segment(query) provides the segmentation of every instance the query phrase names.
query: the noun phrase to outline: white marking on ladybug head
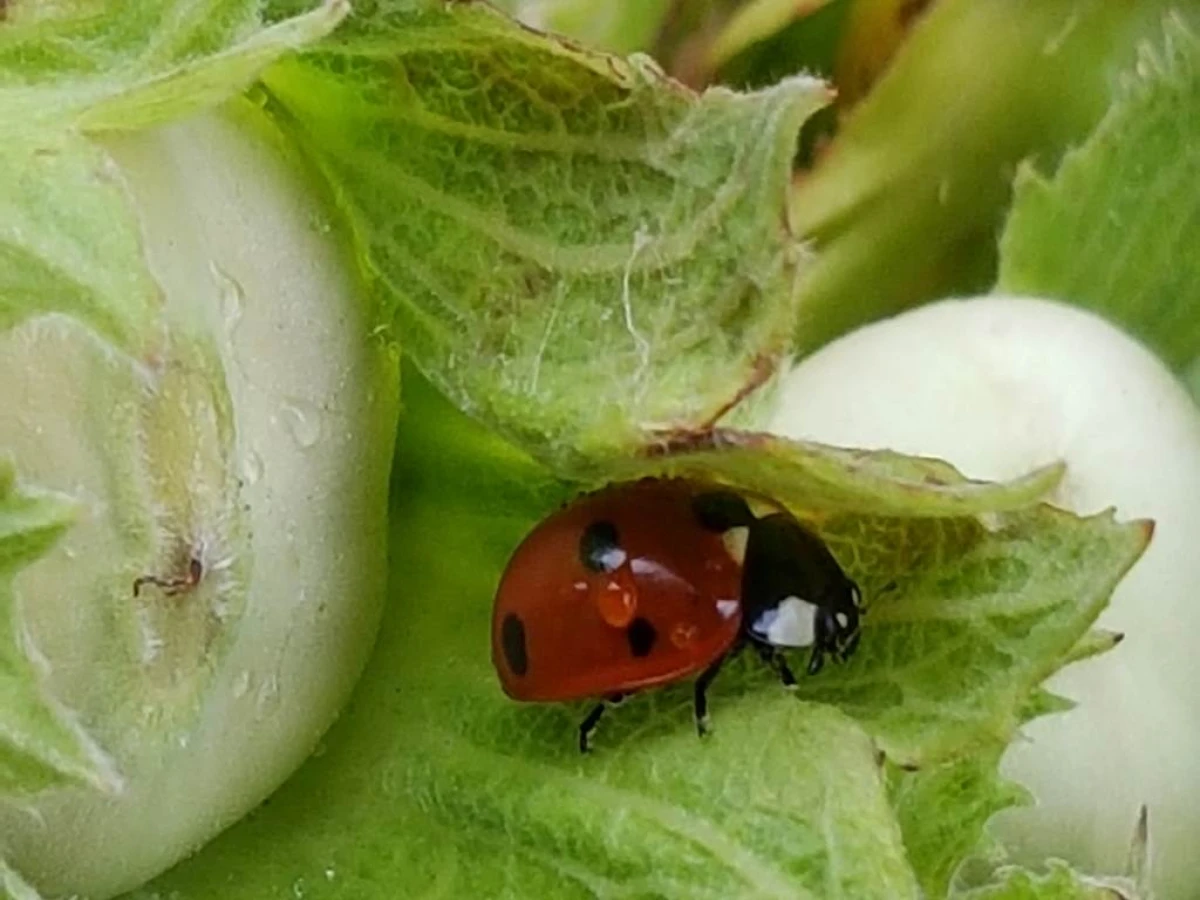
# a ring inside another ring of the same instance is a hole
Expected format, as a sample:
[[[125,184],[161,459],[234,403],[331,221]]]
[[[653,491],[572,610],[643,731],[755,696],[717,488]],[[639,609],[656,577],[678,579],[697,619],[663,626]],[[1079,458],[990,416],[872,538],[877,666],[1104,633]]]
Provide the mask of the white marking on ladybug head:
[[[815,617],[817,610],[816,606],[795,596],[789,596],[774,607],[763,610],[751,627],[752,632],[773,646],[784,647],[809,647],[815,642]]]
[[[844,613],[838,612],[840,613],[836,613],[835,618],[839,626],[843,628],[847,627],[849,623],[849,617]]]

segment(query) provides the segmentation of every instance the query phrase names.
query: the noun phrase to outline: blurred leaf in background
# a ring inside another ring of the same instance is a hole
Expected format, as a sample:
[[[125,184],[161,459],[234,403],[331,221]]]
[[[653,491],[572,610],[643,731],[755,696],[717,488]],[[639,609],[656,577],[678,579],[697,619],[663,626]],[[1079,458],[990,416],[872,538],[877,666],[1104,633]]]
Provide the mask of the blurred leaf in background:
[[[1066,148],[1083,140],[1108,109],[1121,73],[1134,65],[1140,43],[1160,36],[1166,3],[1117,4],[1079,0],[1020,2],[941,0],[921,17],[871,93],[847,115],[834,139],[809,171],[799,174],[791,201],[793,229],[811,240],[818,260],[804,275],[802,317],[797,335],[800,352],[813,349],[865,322],[938,297],[979,292],[994,283],[997,261],[996,238],[1011,198],[1011,176],[1023,159],[1051,168]]]
[[[1137,335],[1175,369],[1185,369],[1200,353],[1200,140],[1200,40],[1180,16],[1168,17],[1163,38],[1145,45],[1132,71],[1122,79],[1120,95],[1094,133],[1048,178],[1029,165],[1020,170],[1014,204],[1001,241],[1000,291],[1061,298],[1095,310]]]

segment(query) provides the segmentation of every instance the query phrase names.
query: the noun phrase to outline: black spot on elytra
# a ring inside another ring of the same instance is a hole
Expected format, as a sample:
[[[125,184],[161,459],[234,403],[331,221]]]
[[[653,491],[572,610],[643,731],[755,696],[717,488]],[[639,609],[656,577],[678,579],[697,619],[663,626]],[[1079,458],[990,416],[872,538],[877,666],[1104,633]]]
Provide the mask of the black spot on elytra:
[[[507,663],[512,672],[518,676],[524,676],[528,670],[528,660],[526,644],[526,634],[524,624],[517,615],[510,613],[503,620],[501,630],[501,645]]]
[[[626,630],[626,635],[631,653],[635,657],[644,657],[650,653],[655,643],[657,636],[657,632],[653,625],[646,619],[642,617],[637,617],[629,625]]]
[[[692,511],[702,527],[712,532],[723,533],[737,527],[747,527],[756,519],[744,498],[732,491],[713,491],[696,496],[692,502]]]
[[[613,570],[612,559],[620,549],[619,536],[615,525],[605,519],[590,523],[581,536],[579,546],[579,554],[582,565],[592,571],[602,573]]]

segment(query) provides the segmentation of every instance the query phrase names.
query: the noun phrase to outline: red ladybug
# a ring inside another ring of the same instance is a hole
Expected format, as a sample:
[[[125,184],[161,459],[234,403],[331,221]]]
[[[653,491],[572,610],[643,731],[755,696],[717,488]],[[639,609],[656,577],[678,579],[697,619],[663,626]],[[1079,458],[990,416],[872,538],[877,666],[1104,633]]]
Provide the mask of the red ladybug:
[[[706,691],[725,659],[749,644],[777,671],[786,687],[796,681],[778,649],[812,646],[808,672],[815,675],[827,654],[842,661],[855,651],[859,639],[860,593],[822,541],[784,510],[756,516],[743,496],[715,485],[680,479],[647,479],[613,485],[577,499],[536,526],[514,553],[500,581],[493,612],[492,655],[504,692],[514,700],[542,702],[602,698],[579,726],[579,747],[584,752],[605,708],[633,692],[697,675],[693,700],[698,733],[706,733]]]

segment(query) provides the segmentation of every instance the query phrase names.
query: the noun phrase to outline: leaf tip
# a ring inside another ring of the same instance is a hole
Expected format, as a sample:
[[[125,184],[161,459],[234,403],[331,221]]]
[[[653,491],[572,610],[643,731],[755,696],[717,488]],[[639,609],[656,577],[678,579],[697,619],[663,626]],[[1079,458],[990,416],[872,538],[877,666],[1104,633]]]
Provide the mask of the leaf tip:
[[[352,0],[322,0],[321,5],[312,11],[313,20],[320,22],[320,34],[327,34],[331,32],[352,13]]]
[[[1065,460],[1057,460],[1032,471],[1028,478],[1037,481],[1045,481],[1048,486],[1047,490],[1057,487],[1064,477],[1067,471],[1067,465]]]
[[[1126,873],[1140,890],[1148,889],[1148,877],[1150,870],[1150,837],[1148,804],[1143,803],[1140,807],[1131,839],[1126,868]]]
[[[1156,528],[1156,523],[1154,519],[1145,518],[1136,520],[1130,524],[1134,527],[1139,530],[1143,547],[1148,546],[1154,535]]]
[[[832,83],[821,78],[801,73],[786,77],[779,82],[776,89],[794,97],[803,97],[810,103],[809,114],[834,103],[838,95],[837,88]]]

